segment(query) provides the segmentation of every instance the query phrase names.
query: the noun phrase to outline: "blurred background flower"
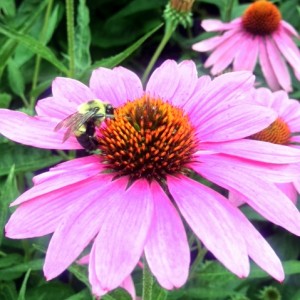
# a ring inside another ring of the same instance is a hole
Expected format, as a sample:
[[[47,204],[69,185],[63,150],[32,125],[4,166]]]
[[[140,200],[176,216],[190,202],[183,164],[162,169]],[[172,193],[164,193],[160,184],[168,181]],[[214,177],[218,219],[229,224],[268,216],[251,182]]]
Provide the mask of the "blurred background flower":
[[[272,3],[266,0],[259,0],[248,6],[242,17],[237,18],[228,23],[221,22],[220,20],[203,20],[201,25],[207,32],[220,32],[221,35],[198,42],[192,46],[195,51],[205,52],[212,51],[204,65],[207,68],[212,67],[211,72],[214,76],[224,71],[227,67],[232,66],[233,70],[245,70],[254,71],[257,62],[259,62],[266,81],[270,87],[274,90],[284,89],[288,92],[292,91],[290,71],[287,66],[287,61],[299,81],[300,79],[299,75],[300,69],[300,52],[293,38],[300,39],[297,31],[289,23],[282,19],[279,9]]]

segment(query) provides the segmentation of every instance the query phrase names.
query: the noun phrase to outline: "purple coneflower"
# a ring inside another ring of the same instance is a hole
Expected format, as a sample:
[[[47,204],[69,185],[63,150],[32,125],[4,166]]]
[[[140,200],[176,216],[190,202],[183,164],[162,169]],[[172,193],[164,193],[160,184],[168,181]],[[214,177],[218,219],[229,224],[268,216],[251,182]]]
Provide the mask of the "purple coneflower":
[[[300,214],[294,205],[271,181],[288,182],[300,174],[289,166],[300,161],[300,150],[244,138],[259,132],[276,120],[277,115],[272,109],[249,103],[255,77],[248,72],[235,72],[222,75],[212,80],[207,76],[198,77],[195,64],[189,60],[178,64],[173,61],[167,61],[154,71],[144,91],[140,80],[133,72],[121,67],[110,70],[102,67],[93,72],[88,87],[73,79],[55,78],[52,87],[53,96],[39,101],[36,107],[37,116],[32,117],[20,112],[0,109],[0,132],[12,140],[36,147],[52,149],[78,149],[82,148],[74,136],[63,142],[64,130],[54,131],[57,124],[78,110],[78,106],[93,99],[100,99],[111,104],[115,109],[114,118],[105,120],[97,129],[94,137],[99,144],[97,153],[65,162],[34,178],[34,186],[19,197],[12,205],[19,205],[6,225],[6,237],[19,239],[35,237],[53,233],[46,255],[44,273],[48,280],[57,276],[76,260],[87,246],[91,246],[89,260],[89,278],[94,294],[100,296],[121,285],[134,269],[143,254],[153,274],[165,289],[180,288],[187,280],[190,262],[189,246],[182,220],[184,218],[193,231],[218,260],[239,277],[246,277],[249,272],[249,256],[260,266],[279,281],[283,280],[284,274],[280,260],[265,240],[242,213],[224,197],[211,188],[199,182],[199,178],[204,177],[230,190],[235,190],[246,196],[250,205],[269,220],[296,234],[300,235]]]
[[[256,140],[293,147],[299,147],[300,137],[300,104],[297,100],[290,99],[287,93],[283,91],[278,91],[273,93],[269,90],[265,88],[256,89],[254,103],[267,107],[272,108],[278,115],[277,119],[265,129],[251,136],[251,138]],[[300,179],[296,178],[293,182],[287,183],[283,183],[276,185],[296,204],[298,194],[300,191]],[[300,164],[298,164],[298,168],[300,169]]]
[[[233,63],[233,71],[246,70],[253,71],[258,59],[267,84],[274,90],[284,89],[288,92],[292,90],[290,74],[286,62],[291,66],[298,80],[300,80],[300,53],[298,48],[293,39],[294,37],[299,38],[298,34],[292,26],[281,18],[281,14],[277,7],[271,2],[263,0],[258,0],[249,6],[244,13],[242,17],[237,18],[228,23],[223,23],[218,20],[204,20],[201,25],[206,31],[213,32],[222,32],[221,36],[214,37],[197,43],[193,45],[193,49],[201,52],[212,51],[204,66],[207,67],[212,67],[211,72],[214,75],[220,73]]]

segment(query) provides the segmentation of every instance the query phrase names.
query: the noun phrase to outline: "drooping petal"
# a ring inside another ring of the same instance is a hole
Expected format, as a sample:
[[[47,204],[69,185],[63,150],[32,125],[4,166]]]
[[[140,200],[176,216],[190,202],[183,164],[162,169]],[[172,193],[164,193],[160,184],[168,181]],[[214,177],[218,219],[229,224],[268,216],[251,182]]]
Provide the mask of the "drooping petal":
[[[227,166],[233,171],[236,169],[242,170],[247,173],[258,177],[263,176],[266,181],[278,183],[285,183],[293,181],[299,177],[300,170],[298,165],[292,164],[273,164],[256,161],[253,161],[237,157],[236,155],[228,155],[220,153],[219,154],[213,153],[207,155],[201,150],[195,154],[195,160],[202,164],[203,163],[207,163],[212,166],[219,164],[221,160],[223,164]],[[188,166],[192,169],[194,168],[194,163],[192,163]],[[196,162],[195,168],[199,167]]]
[[[245,242],[243,237],[235,225],[233,221],[235,217],[237,209],[230,204],[225,198],[213,190],[193,180],[183,177],[179,179],[171,176],[168,179],[168,185],[170,192],[178,206],[182,215],[195,233],[204,244],[216,257],[221,262],[231,271],[241,277],[247,276],[249,272],[249,264]]]
[[[90,255],[88,254],[86,255],[85,255],[76,261],[76,263],[81,265],[85,265],[89,263]]]
[[[259,60],[263,74],[268,84],[271,88],[273,90],[278,90],[280,89],[280,85],[278,81],[277,77],[273,69],[269,58],[268,55],[265,43],[265,39],[261,38],[260,37],[259,44]]]
[[[91,283],[95,283],[95,289],[93,288],[93,292],[97,294],[102,291],[107,292],[119,286],[123,281],[132,271],[138,262],[143,250],[151,221],[153,209],[152,197],[149,185],[146,180],[137,180],[125,191],[121,191],[120,196],[114,198],[114,204],[104,209],[101,215],[104,218],[98,219],[101,224],[101,228],[92,247],[89,268],[89,275]]]
[[[117,107],[123,104],[129,100],[133,100],[142,96],[143,90],[141,82],[137,75],[129,70],[122,67],[117,67],[112,70],[105,68],[101,68],[94,70],[91,76],[90,81],[90,87],[92,91],[96,94],[97,98],[106,102],[109,102],[112,106]]]
[[[297,203],[297,199],[298,195],[297,191],[293,183],[291,182],[287,183],[283,183],[277,184],[277,186],[291,201],[295,204]]]
[[[267,242],[263,237],[253,226],[245,216],[241,213],[236,215],[239,216],[235,220],[238,228],[245,238],[245,241],[247,246],[247,250],[249,255],[259,266],[273,277],[279,281],[283,281],[284,277],[284,271],[280,260]]]
[[[300,180],[298,177],[297,179],[293,181],[293,184],[298,193],[300,194]]]
[[[94,161],[93,163],[79,165],[74,173],[74,169],[59,170],[53,169],[34,178],[35,184],[32,188],[28,190],[18,197],[15,201],[11,203],[11,206],[20,204],[24,202],[46,194],[65,187],[71,185],[78,183],[101,172],[103,166],[99,164],[99,158],[98,161]],[[72,167],[71,166],[71,162],[77,165],[76,159],[69,162],[68,166]],[[80,162],[83,163],[87,161],[87,159],[79,158]]]
[[[241,22],[241,18],[237,18],[228,23],[224,23],[219,20],[214,20],[212,19],[208,20],[204,20],[201,22],[201,26],[206,30],[204,31],[220,31],[234,29],[238,29],[240,26]]]
[[[284,20],[281,20],[280,24],[288,36],[289,35],[294,35],[294,36],[299,38],[299,34],[298,33],[294,27]]]
[[[196,123],[197,132],[202,142],[220,142],[233,140],[247,137],[260,131],[268,127],[276,119],[277,115],[274,111],[264,107],[244,104],[245,105],[238,105],[225,109],[223,114],[222,112],[208,118],[203,116],[199,116],[198,123],[196,119],[193,123]]]
[[[246,34],[244,34],[243,38],[243,42],[239,46],[239,50],[235,57],[233,64],[233,70],[237,71],[244,70],[248,70],[252,72],[253,72],[254,69],[258,58],[259,42],[259,41],[258,37]]]
[[[115,198],[121,197],[122,190],[125,190],[126,181],[120,184],[118,181],[109,181],[107,176],[95,176],[86,182],[79,192],[81,193],[74,202],[72,210],[64,217],[55,230],[48,247],[44,267],[44,273],[48,281],[57,276],[65,270],[74,261],[97,234],[101,226],[101,221],[104,217],[102,212],[114,204]]]
[[[284,194],[273,184],[261,178],[247,174],[244,170],[240,170],[236,168],[230,168],[229,164],[223,164],[221,160],[218,165],[214,164],[212,165],[208,163],[198,164],[198,168],[194,163],[194,169],[207,179],[229,190],[237,191],[243,195],[251,207],[267,219],[272,222],[286,229],[296,235],[300,235],[300,213],[290,199]]]
[[[282,88],[288,92],[292,90],[291,84],[291,80],[290,76],[289,71],[285,62],[283,59],[281,54],[276,45],[270,38],[265,38],[267,54],[273,70],[278,82]]]
[[[42,195],[31,200],[21,204],[12,215],[5,228],[6,233],[6,237],[19,239],[22,238],[28,238],[46,235],[54,231],[65,216],[67,214],[72,210],[76,208],[77,201],[81,202],[86,200],[86,194],[89,181],[94,179],[88,179],[75,184],[64,187],[44,195]]]
[[[259,141],[248,139],[242,139],[244,140],[239,140],[215,144],[211,143],[204,143],[203,148],[207,150],[211,150],[218,151],[225,154],[237,156],[243,158],[251,159],[255,161],[267,162],[268,163],[281,164],[294,163],[299,162],[300,156],[300,150],[289,146],[275,144],[267,142]]]
[[[225,36],[218,36],[203,40],[192,45],[192,49],[196,51],[203,52],[210,51],[214,49],[222,43],[226,37],[226,34],[223,35]],[[232,31],[231,34],[232,35],[236,32]]]
[[[153,195],[154,208],[153,219],[145,248],[145,253],[147,261],[152,272],[157,279],[161,286],[167,289],[179,288],[186,282],[188,275],[190,256],[189,248],[185,230],[179,215],[162,189],[155,181],[151,185],[151,191]]]
[[[241,39],[243,39],[243,35],[240,33],[236,33],[236,34],[225,40],[213,51],[203,66],[208,67],[213,66],[212,70],[211,68],[211,72],[214,76],[215,75],[220,73],[228,67],[233,60],[237,53],[237,48],[240,43]]]
[[[63,137],[64,133],[61,131],[56,131],[54,130],[57,124],[57,119],[51,119],[43,117],[32,117],[25,114],[21,112],[4,109],[0,109],[0,133],[6,137],[16,142],[26,145],[40,148],[51,149],[82,149],[82,146],[78,142],[75,137],[72,136],[63,143]]]
[[[300,71],[300,53],[299,49],[289,35],[288,35],[283,31],[282,30],[278,30],[272,36],[278,48],[285,58],[294,69]]]
[[[121,287],[125,289],[131,296],[132,298],[132,300],[135,300],[136,298],[135,288],[134,283],[131,276],[129,276],[121,283]]]
[[[98,169],[98,173],[100,173],[102,169],[102,164],[101,166],[99,158],[96,154],[82,157],[63,162],[49,169],[49,171],[40,174],[33,177],[33,181],[35,185],[42,183],[48,180],[52,181],[51,180],[57,176],[57,174],[67,174],[71,173],[75,178],[76,176],[75,171],[79,173],[83,173],[83,179],[94,175],[94,169]],[[59,183],[55,183],[56,186]]]
[[[96,98],[96,95],[90,90],[91,89],[79,81],[69,78],[57,77],[52,83],[52,89],[53,97],[59,99],[65,99],[67,103],[68,102],[73,102],[79,105],[85,102],[87,102]]]

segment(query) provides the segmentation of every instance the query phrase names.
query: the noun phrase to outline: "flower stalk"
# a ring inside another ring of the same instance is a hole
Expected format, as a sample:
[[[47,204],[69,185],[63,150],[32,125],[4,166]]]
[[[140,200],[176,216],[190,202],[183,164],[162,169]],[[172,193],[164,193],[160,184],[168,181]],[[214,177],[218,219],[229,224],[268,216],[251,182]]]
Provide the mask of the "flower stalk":
[[[75,73],[75,54],[74,47],[75,49],[74,36],[74,0],[66,0],[66,9],[67,29],[67,37],[68,45],[69,65],[69,72],[68,77],[69,77],[73,78]]]
[[[143,273],[143,290],[142,299],[145,300],[150,300],[152,299],[152,295],[153,287],[154,280],[148,265],[146,261],[144,262]]]
[[[192,26],[192,15],[191,10],[194,0],[171,0],[167,5],[165,9],[163,14],[165,21],[165,30],[164,35],[161,41],[151,59],[146,69],[142,78],[142,82],[145,83],[147,80],[151,71],[157,60],[176,29],[179,24],[186,28]]]
[[[49,0],[46,10],[44,21],[41,33],[40,34],[40,41],[43,43],[45,43],[45,39],[46,31],[49,25],[49,20],[53,5],[53,0]],[[35,62],[35,66],[33,75],[32,84],[32,91],[34,91],[37,86],[38,78],[40,69],[41,57],[42,56],[38,55],[37,54]],[[35,97],[33,96],[31,96],[29,105],[31,110],[33,110],[35,103]]]

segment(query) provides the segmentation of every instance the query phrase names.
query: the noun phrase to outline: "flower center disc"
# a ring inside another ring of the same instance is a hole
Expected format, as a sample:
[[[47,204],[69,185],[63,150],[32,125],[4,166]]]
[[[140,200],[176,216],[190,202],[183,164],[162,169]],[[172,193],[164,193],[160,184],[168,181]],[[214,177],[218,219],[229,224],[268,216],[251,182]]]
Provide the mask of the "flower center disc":
[[[159,181],[165,178],[167,174],[175,174],[184,172],[184,165],[190,162],[196,147],[195,131],[189,121],[188,117],[181,108],[175,107],[159,98],[154,99],[147,95],[144,96],[131,102],[128,102],[115,110],[115,118],[106,121],[106,126],[102,126],[99,130],[98,140],[103,162],[107,164],[108,169],[114,170],[118,176],[128,175],[133,179],[137,179],[143,177],[149,180],[155,179]]]
[[[281,19],[281,14],[277,7],[272,3],[265,0],[259,0],[249,6],[245,12],[242,18],[242,23],[245,30],[252,34],[256,35],[260,35],[262,36],[271,34],[278,29]]]
[[[285,145],[289,144],[291,134],[290,130],[288,126],[282,119],[278,118],[278,119],[265,129],[255,134],[250,137],[252,139],[268,142],[276,144]]]

